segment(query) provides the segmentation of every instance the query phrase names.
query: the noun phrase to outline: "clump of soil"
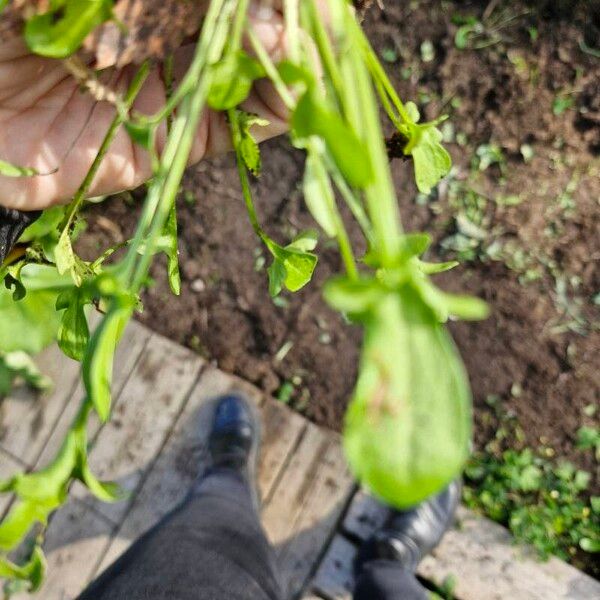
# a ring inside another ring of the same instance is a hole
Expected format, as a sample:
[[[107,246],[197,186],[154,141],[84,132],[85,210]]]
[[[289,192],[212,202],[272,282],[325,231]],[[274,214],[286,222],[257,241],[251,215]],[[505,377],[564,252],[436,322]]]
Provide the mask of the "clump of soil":
[[[371,10],[365,23],[370,38],[389,63],[388,69],[403,98],[416,100],[425,120],[448,111],[453,127],[445,129],[456,170],[431,199],[417,196],[409,162],[394,161],[393,168],[406,229],[430,231],[436,242],[429,258],[447,260],[460,252],[447,241],[460,232],[456,202],[466,202],[474,190],[482,198],[485,232],[461,266],[437,279],[444,289],[471,292],[492,304],[492,317],[481,323],[452,323],[450,327],[466,363],[474,393],[477,444],[481,447],[493,434],[495,423],[485,399],[499,396],[506,411],[517,416],[530,446],[552,446],[558,455],[597,475],[597,466],[591,452],[584,453],[575,446],[577,428],[598,423],[589,407],[600,404],[599,334],[600,250],[600,143],[599,98],[600,62],[581,48],[584,31],[595,26],[584,9],[567,20],[545,18],[525,3],[495,3],[515,17],[483,49],[456,48],[457,15],[472,15],[484,20],[487,3],[425,1],[417,3],[386,3],[386,11]],[[320,296],[321,283],[342,267],[335,251],[322,242],[314,284],[273,304],[267,292],[266,256],[247,221],[231,157],[204,162],[189,172],[179,204],[182,297],[170,295],[161,264],[152,270],[156,283],[146,294],[140,320],[161,333],[191,347],[226,369],[289,401],[316,422],[339,430],[356,375],[361,334],[328,308]],[[304,157],[282,139],[263,145],[264,173],[255,186],[260,216],[270,234],[281,242],[313,224],[299,192]],[[90,230],[81,243],[94,250],[130,233],[137,217],[137,205],[115,199],[90,211]],[[479,147],[499,147],[502,159],[486,168],[474,161]],[[495,241],[505,254],[491,253]]]

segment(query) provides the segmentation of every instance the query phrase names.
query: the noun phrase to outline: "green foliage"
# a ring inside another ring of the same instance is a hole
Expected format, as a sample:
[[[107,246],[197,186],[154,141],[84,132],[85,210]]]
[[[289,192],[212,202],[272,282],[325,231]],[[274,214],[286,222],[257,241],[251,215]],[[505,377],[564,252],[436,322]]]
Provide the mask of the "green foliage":
[[[22,380],[33,388],[43,391],[52,387],[52,381],[40,372],[32,358],[25,352],[21,351],[17,351],[5,353],[0,351],[0,399],[9,393],[13,386],[15,380]]]
[[[243,102],[248,96],[255,80],[265,75],[264,70],[258,62],[250,57],[244,51],[240,50],[236,52],[228,53],[225,58],[212,67],[212,85],[207,100],[208,105],[215,110],[228,110],[234,108]]]
[[[384,287],[377,280],[363,281],[356,285],[346,280],[335,280],[325,289],[325,298],[337,309],[347,312],[352,319],[365,327],[365,336],[359,376],[354,395],[346,416],[344,444],[348,459],[355,474],[389,504],[402,508],[412,506],[445,486],[461,468],[468,455],[471,430],[470,395],[466,374],[449,336],[420,295],[409,283],[395,290]]]
[[[600,462],[600,429],[597,427],[582,426],[577,432],[577,447],[583,450],[591,449],[594,450],[596,460]]]
[[[351,467],[360,481],[393,506],[407,507],[440,490],[460,472],[468,453],[471,428],[469,386],[460,358],[443,323],[450,318],[478,319],[487,316],[487,305],[478,299],[445,293],[434,285],[429,276],[455,266],[455,262],[436,264],[420,259],[431,241],[426,234],[403,234],[379,117],[377,98],[406,142],[403,152],[413,160],[417,187],[428,194],[452,166],[437,126],[442,119],[422,124],[415,104],[402,104],[345,0],[327,0],[331,18],[327,28],[314,0],[289,4],[285,21],[289,58],[275,65],[247,21],[248,0],[211,0],[189,70],[167,96],[166,106],[154,116],[129,113],[149,71],[148,63],[139,69],[84,180],[64,213],[50,211],[26,235],[32,239],[23,259],[2,269],[2,278],[11,289],[0,295],[0,304],[14,319],[0,321],[0,340],[28,337],[37,340],[26,349],[38,349],[57,335],[63,352],[81,362],[86,396],[57,458],[38,473],[19,474],[0,485],[0,491],[16,494],[18,501],[0,526],[0,549],[7,553],[15,549],[35,523],[45,524],[51,512],[63,503],[72,480],[78,479],[103,501],[118,498],[116,486],[96,481],[87,464],[86,422],[93,409],[102,421],[110,419],[112,374],[115,349],[128,320],[139,306],[153,257],[159,252],[167,254],[169,283],[174,294],[180,291],[175,200],[204,108],[226,111],[245,203],[253,229],[273,259],[267,271],[271,296],[301,290],[311,279],[317,264],[317,233],[311,230],[298,233],[291,241],[274,241],[260,224],[252,195],[251,176],[261,175],[261,155],[252,131],[268,123],[240,109],[258,78],[268,77],[290,113],[291,143],[308,152],[303,187],[308,209],[319,226],[338,246],[345,271],[325,284],[325,297],[333,307],[364,327],[365,333],[359,375],[346,421],[344,441]],[[135,143],[150,151],[154,171],[135,234],[110,266],[104,264],[119,246],[106,249],[93,263],[78,257],[73,246],[83,203],[106,152],[122,125]],[[47,13],[32,17],[25,26],[25,39],[34,53],[63,58],[72,54],[94,27],[111,17],[112,0],[52,0]],[[344,205],[363,233],[367,255],[358,260],[339,207]],[[12,566],[3,558],[0,568],[11,577],[25,579],[34,587],[41,562]],[[85,310],[89,305],[100,306],[104,315],[95,330],[90,332]],[[155,154],[155,132],[167,120],[167,139],[160,157]],[[241,48],[244,33],[252,45],[253,59]],[[535,472],[528,473],[529,486],[535,485]],[[30,310],[19,321],[18,310]]]
[[[315,135],[324,141],[336,164],[351,186],[360,187],[365,187],[372,181],[373,173],[370,157],[364,144],[349,124],[344,121],[325,101],[319,98],[315,90],[311,88],[299,100],[291,118],[291,125],[293,136],[300,139],[305,139]]]
[[[79,0],[53,0],[50,4],[50,11],[34,16],[27,21],[24,32],[25,41],[33,52],[40,55],[55,58],[65,58],[71,55],[78,49],[85,38],[94,28],[110,18],[112,13],[113,0],[87,0],[83,2]]]
[[[311,252],[316,247],[317,241],[316,232],[308,231],[301,234],[285,247],[279,245],[263,234],[263,240],[271,253],[274,260],[268,269],[269,283],[269,293],[274,297],[278,295],[284,287],[294,293],[310,282],[319,258]]]
[[[33,264],[23,266],[20,272],[20,283],[26,291],[25,297],[17,301],[13,298],[13,294],[6,289],[0,288],[0,312],[2,316],[0,320],[0,352],[24,351],[30,354],[36,354],[51,343],[55,339],[60,323],[60,315],[56,314],[55,305],[59,293],[72,286],[71,280],[67,277],[58,275],[55,269],[49,266]]]
[[[577,551],[598,552],[600,535],[600,506],[598,497],[589,498],[587,491],[590,479],[590,473],[577,469],[571,462],[551,460],[528,448],[522,450],[508,449],[502,452],[490,451],[475,453],[465,471],[467,484],[462,495],[466,505],[509,527],[517,541],[533,545],[543,559],[554,555],[569,561]]]

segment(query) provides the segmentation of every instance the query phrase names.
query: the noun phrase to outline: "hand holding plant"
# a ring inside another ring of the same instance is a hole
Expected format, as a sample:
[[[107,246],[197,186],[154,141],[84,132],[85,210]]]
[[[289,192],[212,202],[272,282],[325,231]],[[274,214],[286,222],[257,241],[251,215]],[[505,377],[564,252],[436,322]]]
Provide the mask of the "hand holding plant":
[[[348,460],[356,478],[392,506],[409,507],[441,489],[460,472],[470,449],[470,393],[465,371],[444,324],[449,318],[483,319],[488,309],[479,299],[445,293],[433,285],[430,276],[457,264],[434,264],[421,260],[431,241],[426,234],[403,232],[380,123],[378,100],[404,141],[403,154],[412,158],[417,188],[427,194],[449,170],[450,162],[435,121],[422,123],[416,105],[401,102],[361,29],[351,4],[344,0],[326,0],[327,22],[317,0],[283,0],[283,12],[270,14],[267,20],[252,12],[250,0],[211,0],[197,44],[155,67],[147,61],[138,69],[115,72],[118,95],[107,102],[77,94],[77,84],[64,70],[64,64],[30,55],[16,42],[15,58],[4,52],[5,78],[15,61],[33,62],[42,74],[35,86],[25,75],[15,86],[22,97],[12,110],[9,96],[0,115],[14,134],[19,126],[30,136],[19,150],[3,132],[0,142],[1,191],[12,198],[12,205],[34,208],[73,198],[59,218],[45,215],[46,243],[36,242],[14,262],[3,266],[0,276],[13,292],[14,305],[28,300],[42,272],[56,278],[55,309],[61,313],[58,341],[65,354],[81,361],[86,397],[61,451],[52,464],[38,473],[20,474],[0,485],[0,490],[16,494],[19,500],[0,526],[0,550],[8,552],[18,545],[35,522],[45,524],[50,513],[64,501],[71,481],[78,479],[104,501],[121,497],[113,484],[98,482],[88,467],[85,423],[93,409],[104,422],[110,418],[112,362],[116,345],[126,324],[139,307],[153,257],[159,251],[168,255],[168,275],[173,293],[179,293],[175,199],[186,164],[207,154],[234,146],[243,196],[252,227],[272,259],[268,271],[270,295],[297,291],[309,283],[317,265],[319,236],[336,241],[345,270],[325,283],[324,294],[330,305],[364,328],[364,343],[357,384],[347,415],[344,438]],[[273,240],[257,213],[252,196],[252,178],[260,176],[262,166],[258,141],[283,130],[288,115],[291,143],[307,153],[303,187],[306,204],[322,233],[308,229],[292,240]],[[127,242],[125,255],[108,266],[106,262],[116,248],[109,248],[91,263],[78,257],[71,245],[83,200],[89,196],[133,185],[153,175],[134,237]],[[67,61],[80,45],[63,22],[74,18],[85,35],[112,14],[77,12],[75,0],[59,0],[49,14],[32,16],[25,26],[25,40],[33,51]],[[0,557],[0,573],[40,586],[42,567],[41,536],[28,564],[19,566]],[[356,255],[339,210],[344,203],[364,234],[368,253]],[[104,316],[94,332],[90,332],[84,308],[89,304],[100,308]],[[80,119],[66,140],[64,124]],[[95,0],[91,7],[101,11],[110,0]],[[27,125],[27,117],[39,120],[39,132]],[[51,130],[56,122],[63,124],[62,132]],[[190,55],[181,70],[182,53]]]

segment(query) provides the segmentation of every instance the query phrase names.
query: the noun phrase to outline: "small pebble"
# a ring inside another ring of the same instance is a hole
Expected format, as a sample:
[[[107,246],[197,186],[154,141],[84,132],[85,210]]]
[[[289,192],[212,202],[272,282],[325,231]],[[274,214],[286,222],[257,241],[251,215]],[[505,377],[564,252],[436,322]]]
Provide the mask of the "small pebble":
[[[196,293],[198,293],[202,292],[206,289],[206,285],[204,281],[200,278],[196,278],[191,284],[191,290]]]

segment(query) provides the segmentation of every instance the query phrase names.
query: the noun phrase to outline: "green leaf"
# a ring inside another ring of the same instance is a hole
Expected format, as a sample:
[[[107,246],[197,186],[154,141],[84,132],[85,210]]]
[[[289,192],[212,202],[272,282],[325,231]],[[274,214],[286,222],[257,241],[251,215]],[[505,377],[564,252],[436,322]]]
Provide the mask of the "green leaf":
[[[539,489],[542,481],[542,472],[538,466],[530,465],[523,469],[519,476],[519,488],[523,491],[535,491]]]
[[[334,193],[332,188],[330,179],[321,156],[315,152],[309,151],[307,157],[303,182],[303,187],[305,202],[313,217],[319,225],[326,233],[330,237],[335,237],[337,230],[337,212]]]
[[[356,280],[350,279],[345,276],[340,276],[329,279],[326,283],[323,292],[325,300],[335,309],[350,316],[355,315],[361,316],[371,310],[373,306],[380,302],[385,294],[385,290],[380,283],[372,279],[362,279]]]
[[[35,592],[40,588],[45,576],[46,567],[46,563],[44,555],[40,547],[36,545],[28,562],[22,566],[14,564],[6,558],[0,556],[0,578],[21,580],[29,583],[28,591]]]
[[[274,297],[278,295],[284,287],[293,292],[298,291],[310,281],[318,260],[317,256],[305,250],[308,239],[304,233],[286,247],[282,247],[263,234],[263,241],[275,259],[268,269],[270,295]]]
[[[54,267],[42,265],[29,264],[23,267],[21,274],[21,280],[27,291],[26,296],[18,302],[14,301],[10,292],[0,286],[0,351],[11,352],[20,350],[32,355],[37,354],[55,340],[60,323],[60,316],[55,309],[56,300],[59,292],[72,286],[71,277],[59,275]]]
[[[303,252],[312,252],[316,247],[318,243],[318,234],[315,230],[309,229],[297,235],[294,239],[286,248]]]
[[[149,151],[153,151],[155,147],[155,140],[157,128],[157,125],[129,121],[124,124],[125,129],[132,140],[141,147]]]
[[[241,111],[236,111],[236,115],[238,119],[241,138],[240,137],[238,149],[246,167],[256,176],[259,176],[262,168],[260,151],[259,146],[252,134],[250,130],[253,126],[259,126],[263,127],[268,125],[269,121],[252,114]]]
[[[356,316],[366,327],[358,381],[345,421],[344,444],[351,469],[358,480],[369,488],[387,504],[402,509],[413,506],[441,490],[460,473],[469,452],[471,429],[471,400],[467,377],[458,354],[449,335],[413,288],[405,286],[396,292],[388,290],[364,314]]]
[[[14,288],[12,294],[13,300],[18,301],[22,300],[26,294],[26,289],[21,279],[21,272],[23,267],[28,263],[24,260],[8,266],[3,269],[0,269],[0,278],[4,273],[4,284],[6,289]]]
[[[73,250],[69,227],[65,227],[60,236],[54,251],[56,266],[59,274],[63,275],[70,272],[73,280],[77,286],[81,286],[83,281],[83,277],[78,267],[77,258]]]
[[[108,312],[93,334],[88,345],[83,361],[82,370],[83,379],[86,391],[100,418],[105,423],[110,416],[112,372],[115,349],[124,327],[133,313],[133,303],[128,301],[121,301],[115,298],[112,302]]]
[[[419,267],[424,274],[431,275],[436,274],[450,270],[461,264],[457,261],[450,261],[439,263],[432,263],[423,261],[419,261]]]
[[[23,177],[30,177],[35,176],[40,174],[36,169],[25,167],[21,167],[13,165],[5,161],[0,160],[0,175],[8,177],[16,178]]]
[[[410,139],[403,153],[413,156],[415,178],[419,191],[424,194],[429,194],[434,186],[449,173],[452,164],[451,157],[441,143],[443,136],[434,123],[427,123],[422,125],[410,124],[409,129]]]
[[[410,233],[402,236],[401,241],[402,246],[401,255],[401,262],[409,258],[422,255],[429,247],[431,243],[431,237],[425,233]]]
[[[24,538],[29,529],[37,522],[46,524],[49,515],[60,503],[49,504],[32,500],[28,500],[14,504],[8,515],[6,515],[0,524],[0,550],[8,551],[16,547]]]
[[[100,482],[92,472],[89,466],[87,446],[87,426],[85,418],[80,418],[69,434],[73,436],[76,449],[76,454],[77,458],[74,467],[73,477],[79,479],[90,491],[95,497],[104,502],[116,502],[124,499],[125,495],[119,485],[113,482]],[[82,415],[87,416],[86,411]]]
[[[452,294],[444,292],[432,284],[429,279],[424,278],[415,282],[415,286],[424,301],[435,313],[439,321],[443,322],[447,321],[449,317],[453,317],[468,320],[481,320],[488,317],[490,310],[488,304],[484,301],[473,296]]]
[[[40,217],[25,230],[19,239],[19,243],[25,243],[33,241],[39,241],[49,236],[54,236],[58,240],[58,227],[64,218],[65,210],[65,206],[58,206],[45,210]]]
[[[336,164],[350,185],[361,188],[368,186],[372,182],[374,175],[370,157],[367,151],[366,146],[349,124],[322,100],[318,98],[315,92],[311,89],[304,94],[299,101],[291,117],[291,125],[294,138],[302,140],[316,135],[323,139]]]
[[[286,85],[290,86],[295,84],[302,83],[306,84],[307,86],[311,86],[315,84],[315,78],[313,73],[309,70],[288,60],[284,60],[277,64],[278,73]]]
[[[46,13],[32,17],[26,22],[24,32],[25,41],[32,52],[44,56],[54,58],[66,58],[77,51],[88,34],[99,25],[111,18],[113,0],[57,0],[51,4],[51,10]]]
[[[580,547],[586,552],[592,553],[596,553],[600,552],[600,539],[592,539],[585,537],[587,538],[582,538],[579,542]]]
[[[9,393],[15,379],[20,378],[35,389],[42,391],[52,388],[52,381],[40,371],[31,356],[25,352],[21,351],[15,351],[7,353],[0,352],[0,397]]]
[[[181,280],[179,266],[178,237],[177,236],[177,216],[175,203],[173,203],[163,232],[163,236],[166,240],[167,244],[164,250],[167,256],[168,262],[168,278],[171,290],[176,295],[180,295],[181,287]]]
[[[208,105],[215,110],[226,110],[234,108],[243,102],[249,95],[255,80],[264,77],[265,73],[262,65],[242,51],[231,53],[211,68],[211,86],[207,100]]]
[[[75,288],[62,292],[57,299],[56,308],[58,311],[65,310],[58,333],[58,345],[65,354],[74,360],[81,361],[83,358],[85,350],[89,341],[89,329],[87,319],[85,312],[85,306],[91,302],[91,298],[88,291],[81,288]]]

